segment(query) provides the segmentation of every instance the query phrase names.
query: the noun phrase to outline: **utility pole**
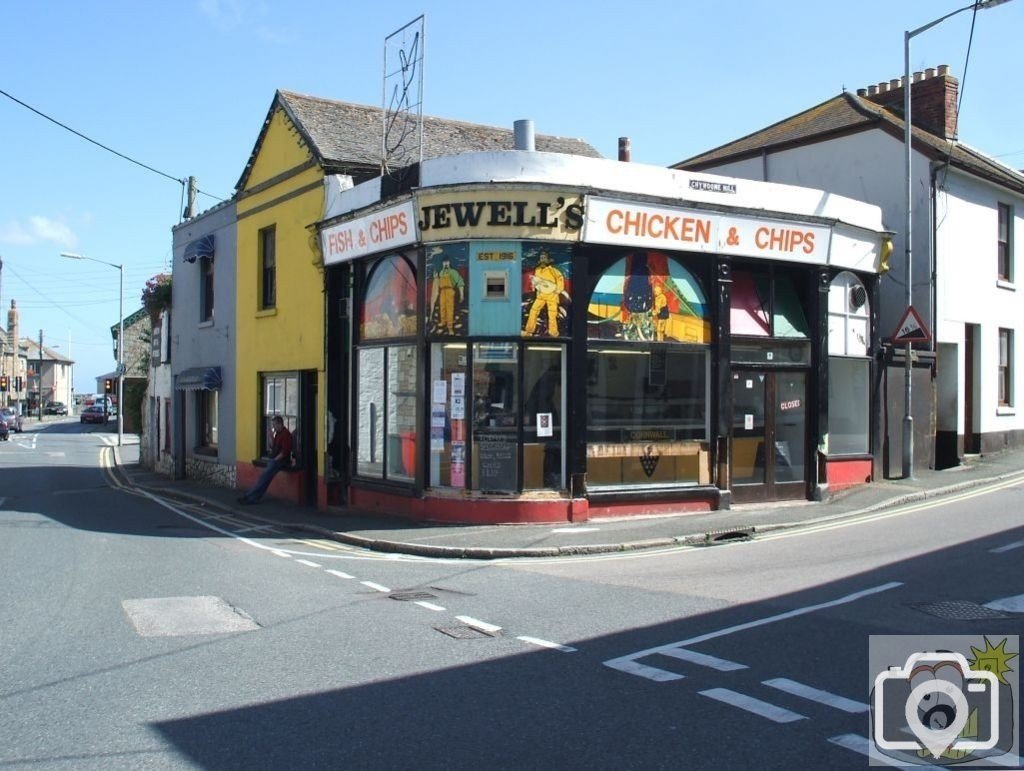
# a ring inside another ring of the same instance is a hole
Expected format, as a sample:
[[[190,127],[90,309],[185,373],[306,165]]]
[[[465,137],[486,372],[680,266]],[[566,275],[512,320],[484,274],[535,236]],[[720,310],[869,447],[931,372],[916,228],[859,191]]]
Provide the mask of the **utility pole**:
[[[38,378],[38,402],[37,406],[38,412],[38,419],[41,423],[43,419],[43,407],[42,403],[43,395],[43,374],[42,370],[43,360],[43,330],[39,329],[39,355]]]

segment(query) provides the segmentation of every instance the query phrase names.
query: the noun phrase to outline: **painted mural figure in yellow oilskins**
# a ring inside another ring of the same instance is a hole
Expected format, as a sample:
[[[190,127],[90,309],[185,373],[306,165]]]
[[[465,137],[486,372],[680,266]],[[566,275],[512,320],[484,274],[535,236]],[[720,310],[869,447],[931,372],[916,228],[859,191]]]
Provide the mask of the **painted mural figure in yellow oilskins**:
[[[548,336],[559,336],[558,312],[559,298],[564,291],[565,281],[563,274],[552,262],[550,255],[547,250],[542,250],[538,257],[538,263],[531,278],[532,285],[535,291],[535,298],[529,312],[526,324],[523,331],[524,335],[533,335],[536,331],[538,319],[542,311],[546,309],[548,322],[547,330]]]
[[[455,334],[455,324],[456,292],[459,292],[459,302],[463,300],[465,284],[460,273],[451,267],[450,259],[444,258],[441,267],[435,275],[433,296],[432,301],[438,306],[439,322],[440,327],[449,334]]]
[[[653,286],[653,295],[652,314],[655,324],[655,335],[657,341],[664,341],[669,317],[669,310],[667,301],[662,284],[656,281]]]

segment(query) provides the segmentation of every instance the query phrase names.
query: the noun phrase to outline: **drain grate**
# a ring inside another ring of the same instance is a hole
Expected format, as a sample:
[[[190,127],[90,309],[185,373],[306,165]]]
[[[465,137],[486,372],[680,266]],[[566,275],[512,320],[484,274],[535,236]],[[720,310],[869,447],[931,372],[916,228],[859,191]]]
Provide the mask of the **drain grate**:
[[[1006,618],[1012,618],[1010,614],[988,608],[984,606],[970,601],[951,600],[928,603],[917,603],[910,606],[918,610],[940,618],[951,620],[982,620]]]
[[[423,591],[400,591],[389,595],[390,599],[401,601],[412,601],[436,599],[438,595]]]
[[[434,629],[444,634],[456,639],[471,639],[490,638],[491,636],[479,629],[466,625],[461,626],[434,627]]]

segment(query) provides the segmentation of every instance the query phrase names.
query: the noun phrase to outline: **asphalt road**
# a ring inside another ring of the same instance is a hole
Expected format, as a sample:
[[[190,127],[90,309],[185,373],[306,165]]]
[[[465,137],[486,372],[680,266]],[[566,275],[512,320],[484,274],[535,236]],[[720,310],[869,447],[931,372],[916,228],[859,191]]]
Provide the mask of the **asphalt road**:
[[[1024,632],[1020,614],[985,620],[954,619],[922,610],[928,603],[957,601],[963,609],[1024,593],[1024,486],[1014,485],[915,506],[870,520],[711,548],[629,556],[508,562],[437,561],[361,553],[339,544],[123,490],[109,473],[111,433],[67,421],[40,426],[0,446],[0,767],[43,769],[178,768],[795,768],[866,768],[869,635],[944,633],[1004,636]]]

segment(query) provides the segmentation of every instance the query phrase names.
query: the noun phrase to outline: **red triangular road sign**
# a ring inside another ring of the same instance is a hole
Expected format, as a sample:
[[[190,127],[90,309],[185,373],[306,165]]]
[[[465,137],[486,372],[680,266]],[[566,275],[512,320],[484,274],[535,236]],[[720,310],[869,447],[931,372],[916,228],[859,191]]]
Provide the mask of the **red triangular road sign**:
[[[931,334],[913,306],[908,306],[900,320],[892,337],[892,343],[926,343],[932,340]]]

